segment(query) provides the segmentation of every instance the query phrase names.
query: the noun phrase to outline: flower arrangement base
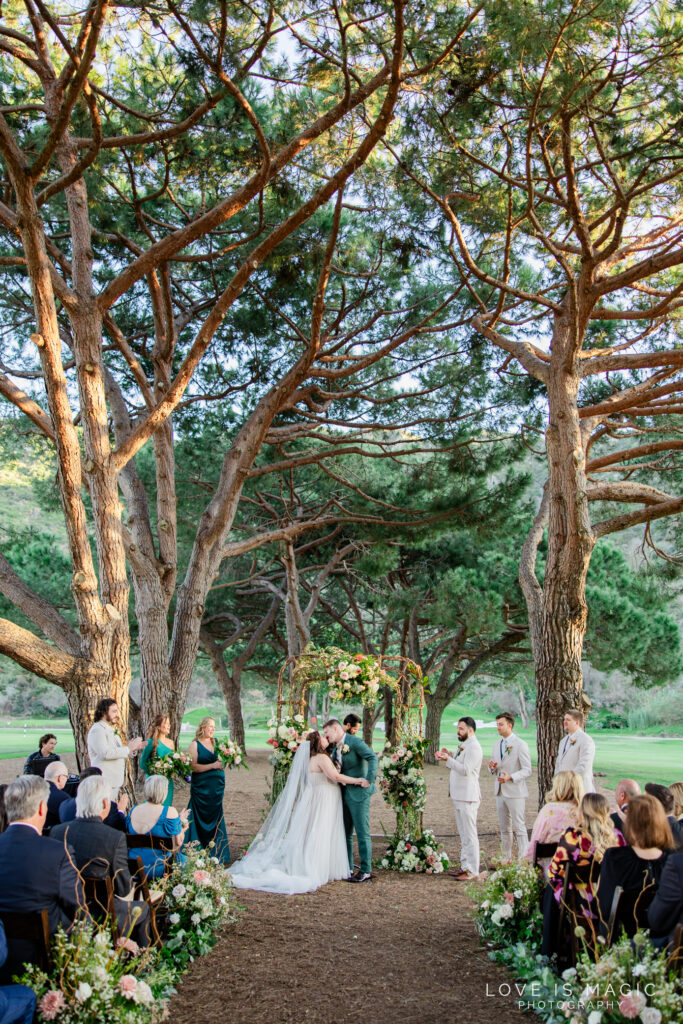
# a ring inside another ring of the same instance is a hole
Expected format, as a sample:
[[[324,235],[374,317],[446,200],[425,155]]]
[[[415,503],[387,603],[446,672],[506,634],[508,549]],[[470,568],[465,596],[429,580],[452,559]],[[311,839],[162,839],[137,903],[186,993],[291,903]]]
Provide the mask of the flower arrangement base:
[[[396,833],[389,841],[389,845],[383,857],[375,862],[376,866],[388,870],[395,870],[402,873],[414,873],[437,874],[443,873],[451,865],[448,856],[441,848],[433,832],[429,828],[415,833]]]

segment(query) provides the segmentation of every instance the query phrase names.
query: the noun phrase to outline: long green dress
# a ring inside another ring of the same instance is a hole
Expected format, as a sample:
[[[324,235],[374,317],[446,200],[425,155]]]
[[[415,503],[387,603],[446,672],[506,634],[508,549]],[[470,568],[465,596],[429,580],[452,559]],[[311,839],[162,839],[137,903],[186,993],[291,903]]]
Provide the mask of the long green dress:
[[[229,864],[230,860],[229,846],[223,811],[223,798],[225,787],[225,771],[221,769],[212,769],[201,773],[193,772],[191,780],[191,790],[189,808],[189,826],[186,842],[198,841],[205,849],[211,841],[215,841],[215,848],[210,852],[219,858],[222,863]],[[208,764],[217,760],[215,752],[206,747],[197,739],[197,763]]]
[[[150,777],[149,763],[156,758],[153,752],[153,739],[150,737],[140,756],[140,769],[144,772],[146,777]],[[174,751],[169,747],[160,740],[159,740],[157,746],[156,757],[162,757]],[[164,801],[164,806],[171,806],[173,802],[174,790],[174,784],[172,779],[169,779],[168,791],[166,799]]]

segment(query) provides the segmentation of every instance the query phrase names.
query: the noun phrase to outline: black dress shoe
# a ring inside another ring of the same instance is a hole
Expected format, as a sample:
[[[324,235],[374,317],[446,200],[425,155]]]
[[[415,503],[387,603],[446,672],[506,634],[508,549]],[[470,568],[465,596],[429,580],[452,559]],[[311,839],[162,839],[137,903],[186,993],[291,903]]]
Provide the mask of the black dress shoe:
[[[357,883],[368,882],[372,880],[372,875],[369,873],[358,871],[348,880],[351,882]]]

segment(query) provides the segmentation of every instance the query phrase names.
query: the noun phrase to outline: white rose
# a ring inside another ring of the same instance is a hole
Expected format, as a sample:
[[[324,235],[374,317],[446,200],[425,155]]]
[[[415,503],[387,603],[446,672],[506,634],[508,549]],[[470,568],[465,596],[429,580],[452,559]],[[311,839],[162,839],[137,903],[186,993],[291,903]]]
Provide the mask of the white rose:
[[[298,714],[294,716],[294,721],[298,723],[303,723],[304,721],[304,716],[300,714]]]
[[[177,925],[180,921],[180,915],[176,913],[174,913],[169,916],[169,921],[171,925]]]
[[[185,896],[187,891],[185,886],[182,884],[177,884],[172,890],[172,896],[176,899],[182,899],[183,896]]]
[[[78,986],[75,993],[75,997],[77,1001],[83,1003],[92,996],[92,987],[86,982],[81,982]]]
[[[509,919],[513,917],[514,913],[513,909],[509,904],[504,904],[498,908],[498,914],[501,919]]]
[[[481,903],[481,909],[486,910],[490,908],[490,900],[486,900]]]
[[[241,755],[237,754],[235,758],[235,763],[237,764],[241,763],[242,758]]]
[[[601,1011],[595,1010],[590,1013],[588,1017],[588,1024],[599,1024],[602,1020],[602,1015]]]
[[[570,967],[563,971],[561,976],[563,980],[569,980],[576,976],[577,972],[575,967]]]
[[[520,889],[516,889],[518,890],[514,890],[513,894],[516,899],[522,899],[523,895],[523,891]]]
[[[289,728],[284,725],[280,725],[277,730],[277,735],[282,738],[285,738],[289,736]]]
[[[194,913],[191,917],[191,922],[195,925],[197,925],[201,922],[202,918],[200,914],[198,913]]]
[[[655,1007],[646,1007],[640,1012],[640,1017],[642,1024],[661,1024],[662,1018],[662,1014],[660,1010]]]

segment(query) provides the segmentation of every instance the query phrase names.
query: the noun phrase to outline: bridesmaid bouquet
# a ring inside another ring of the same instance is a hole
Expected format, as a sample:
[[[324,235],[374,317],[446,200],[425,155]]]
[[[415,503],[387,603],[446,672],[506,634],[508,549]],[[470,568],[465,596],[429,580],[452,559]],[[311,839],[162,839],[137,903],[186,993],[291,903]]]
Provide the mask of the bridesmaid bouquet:
[[[186,781],[191,777],[192,769],[192,764],[190,756],[187,753],[178,751],[173,751],[168,754],[154,759],[149,762],[148,771],[150,775],[159,775],[171,780],[175,778]]]
[[[245,762],[245,756],[242,748],[238,745],[232,742],[230,738],[226,737],[216,741],[215,748],[216,757],[222,761],[224,769],[229,768],[238,768],[242,767],[248,770],[248,766]]]

